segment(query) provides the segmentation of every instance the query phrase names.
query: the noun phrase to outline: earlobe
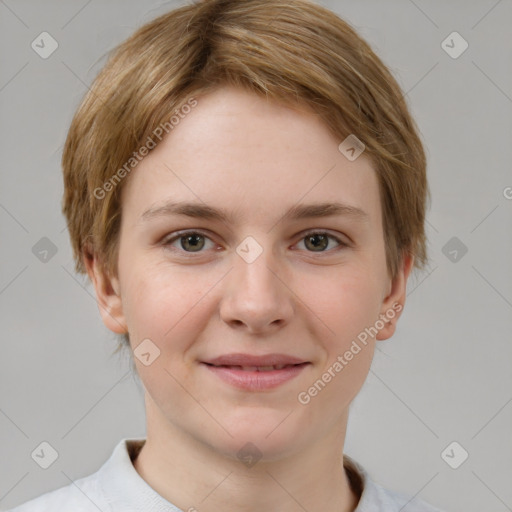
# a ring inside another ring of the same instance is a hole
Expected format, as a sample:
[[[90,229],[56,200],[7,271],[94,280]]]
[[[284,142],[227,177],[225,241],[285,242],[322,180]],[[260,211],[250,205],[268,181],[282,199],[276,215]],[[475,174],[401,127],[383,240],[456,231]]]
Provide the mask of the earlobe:
[[[414,260],[414,256],[406,252],[403,259],[401,267],[398,272],[395,278],[391,283],[390,292],[385,298],[383,302],[379,318],[384,322],[384,327],[380,329],[376,336],[376,340],[384,340],[392,337],[396,329],[396,325],[405,305],[407,280],[412,269]]]
[[[102,267],[99,263],[98,258],[94,255],[89,253],[84,256],[84,264],[95,289],[98,308],[104,324],[110,330],[118,334],[124,334],[128,332],[122,306],[122,300],[120,292],[119,280],[115,277],[110,276]]]

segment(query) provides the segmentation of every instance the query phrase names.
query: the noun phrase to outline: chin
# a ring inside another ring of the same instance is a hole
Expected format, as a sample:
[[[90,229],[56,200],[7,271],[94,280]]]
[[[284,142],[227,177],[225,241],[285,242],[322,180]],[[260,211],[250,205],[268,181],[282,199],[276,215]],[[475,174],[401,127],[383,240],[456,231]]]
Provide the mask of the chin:
[[[267,460],[279,459],[296,450],[301,441],[301,433],[303,432],[296,423],[296,419],[292,419],[293,414],[286,418],[290,411],[283,411],[263,417],[263,413],[256,410],[243,418],[239,417],[236,422],[230,422],[224,425],[232,436],[225,435],[219,441],[222,445],[221,449],[227,456],[238,458],[246,452],[250,456],[252,449],[261,457]]]

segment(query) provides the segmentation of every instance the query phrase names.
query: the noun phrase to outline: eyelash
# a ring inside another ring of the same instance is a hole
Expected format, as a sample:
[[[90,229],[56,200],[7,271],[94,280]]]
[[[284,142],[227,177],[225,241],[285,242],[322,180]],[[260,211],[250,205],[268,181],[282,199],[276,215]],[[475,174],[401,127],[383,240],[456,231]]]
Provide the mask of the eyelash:
[[[171,250],[180,252],[187,255],[187,257],[192,257],[199,256],[206,251],[190,252],[186,251],[181,248],[175,248],[170,245],[175,241],[176,241],[191,235],[199,235],[213,242],[210,237],[200,231],[192,230],[187,230],[178,232],[170,238],[165,239],[162,243],[163,246]],[[319,251],[317,254],[331,253],[337,249],[342,249],[350,246],[339,238],[325,231],[313,231],[315,230],[304,233],[299,241],[303,241],[306,237],[313,235],[327,235],[327,237],[336,241],[339,245],[338,247],[329,250]],[[315,254],[315,251],[305,251],[310,253]]]

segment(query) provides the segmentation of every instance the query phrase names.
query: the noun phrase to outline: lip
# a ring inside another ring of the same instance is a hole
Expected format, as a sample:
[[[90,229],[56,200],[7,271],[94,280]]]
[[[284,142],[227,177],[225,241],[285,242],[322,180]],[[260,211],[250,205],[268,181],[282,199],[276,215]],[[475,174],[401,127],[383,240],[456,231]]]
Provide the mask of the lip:
[[[226,367],[209,365],[206,363],[200,363],[211,372],[229,384],[240,389],[248,391],[261,391],[275,388],[281,385],[299,375],[310,363],[306,363],[285,367],[279,370],[257,371],[230,368]]]
[[[255,355],[239,353],[232,353],[219,356],[202,362],[208,364],[216,366],[234,366],[259,367],[285,365],[296,365],[309,362],[290,355],[276,353],[263,355]]]

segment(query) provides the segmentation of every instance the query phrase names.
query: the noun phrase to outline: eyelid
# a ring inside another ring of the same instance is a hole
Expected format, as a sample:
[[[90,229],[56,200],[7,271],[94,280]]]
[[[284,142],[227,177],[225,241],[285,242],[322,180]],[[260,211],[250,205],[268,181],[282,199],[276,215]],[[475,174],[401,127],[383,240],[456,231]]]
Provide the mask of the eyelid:
[[[169,247],[171,243],[172,243],[179,239],[188,235],[198,234],[209,240],[214,243],[215,243],[211,235],[204,231],[200,229],[186,229],[171,233],[169,236],[165,236],[160,243],[165,247]],[[180,249],[176,249],[180,252],[190,255],[198,255],[203,253],[205,251],[200,251],[196,253],[192,252],[187,252]]]
[[[341,245],[349,246],[348,237],[345,234],[345,240],[341,235],[337,234],[333,234],[330,230],[324,229],[313,229],[298,233],[301,239],[311,234],[319,234],[326,235],[334,239]]]
[[[333,233],[329,230],[319,228],[317,229],[311,229],[298,233],[295,237],[300,237],[297,243],[300,242],[309,235],[315,234],[326,235],[330,238],[334,239],[339,245],[332,249],[325,251],[318,251],[318,254],[328,254],[341,248],[350,246],[351,244],[338,235]],[[215,242],[208,233],[201,229],[186,229],[174,232],[169,236],[163,237],[161,244],[165,247],[170,247],[171,244],[177,240],[188,235],[197,234],[202,236],[214,243]],[[203,254],[206,251],[192,252],[188,252],[181,249],[175,249],[179,252],[192,256]],[[310,253],[315,254],[315,251],[305,251]]]

